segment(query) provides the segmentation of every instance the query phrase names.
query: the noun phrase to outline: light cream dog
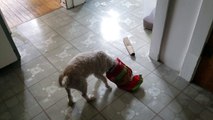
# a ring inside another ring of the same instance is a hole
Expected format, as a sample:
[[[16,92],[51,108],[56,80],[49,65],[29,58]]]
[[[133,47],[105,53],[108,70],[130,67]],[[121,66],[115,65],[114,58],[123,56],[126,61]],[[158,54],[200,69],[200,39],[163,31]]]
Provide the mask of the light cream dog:
[[[107,79],[103,74],[106,72],[116,64],[114,60],[109,56],[105,53],[101,51],[97,51],[99,52],[91,52],[81,53],[76,56],[72,59],[71,60],[68,65],[63,72],[59,77],[59,83],[61,87],[65,87],[65,88],[67,92],[69,101],[68,105],[73,105],[73,102],[71,94],[70,89],[71,88],[78,90],[82,92],[82,96],[89,102],[95,99],[94,95],[89,97],[87,94],[87,82],[86,80],[89,75],[94,74],[94,76],[103,81],[106,87],[111,89],[107,82]]]

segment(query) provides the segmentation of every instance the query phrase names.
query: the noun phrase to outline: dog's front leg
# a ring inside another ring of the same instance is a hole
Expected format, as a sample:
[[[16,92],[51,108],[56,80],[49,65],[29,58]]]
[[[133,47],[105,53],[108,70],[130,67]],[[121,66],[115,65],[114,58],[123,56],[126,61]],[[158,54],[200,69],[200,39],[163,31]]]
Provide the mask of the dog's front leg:
[[[69,88],[65,88],[67,92],[68,96],[68,101],[69,99],[68,104],[70,106],[72,106],[74,103],[72,99],[71,93]]]
[[[106,87],[107,88],[111,90],[112,89],[109,85],[106,78],[103,74],[94,74],[97,78],[102,80],[104,83]]]

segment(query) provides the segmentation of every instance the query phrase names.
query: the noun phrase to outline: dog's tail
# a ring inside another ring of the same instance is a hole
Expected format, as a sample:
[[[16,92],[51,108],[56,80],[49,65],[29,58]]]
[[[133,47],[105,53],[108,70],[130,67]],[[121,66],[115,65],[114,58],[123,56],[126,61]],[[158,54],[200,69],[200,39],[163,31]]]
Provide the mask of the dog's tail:
[[[61,87],[65,87],[65,85],[67,81],[67,76],[63,73],[64,74],[60,74],[59,79],[59,84]]]

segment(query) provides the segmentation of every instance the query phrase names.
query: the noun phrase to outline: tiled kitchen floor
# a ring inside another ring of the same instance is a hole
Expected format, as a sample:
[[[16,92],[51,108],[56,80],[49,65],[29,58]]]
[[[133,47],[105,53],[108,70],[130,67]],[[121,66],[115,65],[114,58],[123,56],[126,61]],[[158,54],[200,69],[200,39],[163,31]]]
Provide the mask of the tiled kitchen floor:
[[[26,120],[30,119],[37,120],[64,120],[124,120],[211,120],[213,117],[213,95],[199,87],[189,83],[178,77],[178,73],[155,61],[151,60],[148,56],[151,33],[143,29],[142,19],[147,9],[144,0],[88,0],[83,6],[68,10],[62,8],[41,17],[18,26],[12,29],[14,40],[22,57],[21,63],[21,67],[17,66],[11,68],[6,71],[1,72],[0,77],[0,120]],[[111,81],[112,91],[108,91],[105,87],[102,82],[91,76],[88,78],[89,88],[89,94],[96,94],[97,100],[90,104],[86,103],[78,91],[73,90],[72,93],[74,97],[75,105],[73,108],[67,106],[67,98],[65,90],[58,86],[58,76],[71,58],[78,53],[91,50],[102,50],[114,57],[118,57],[123,60],[126,64],[132,68],[135,74],[143,73],[144,81],[137,93],[129,93],[117,88]],[[131,60],[122,42],[122,37],[128,36],[132,42],[136,52],[136,58]]]

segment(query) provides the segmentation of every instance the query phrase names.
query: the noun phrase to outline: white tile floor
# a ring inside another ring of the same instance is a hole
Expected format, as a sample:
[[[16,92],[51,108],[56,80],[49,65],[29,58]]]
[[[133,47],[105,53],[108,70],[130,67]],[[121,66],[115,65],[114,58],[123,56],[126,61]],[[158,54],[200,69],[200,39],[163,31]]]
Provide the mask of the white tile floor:
[[[62,119],[71,120],[196,120],[211,120],[213,117],[213,95],[199,87],[189,83],[178,77],[178,73],[155,61],[151,60],[148,56],[151,37],[151,32],[143,29],[142,18],[151,10],[148,4],[152,4],[156,1],[144,0],[87,0],[87,2],[82,6],[69,10],[62,8],[36,19],[27,22],[12,29],[12,35],[22,57],[21,62],[21,67],[16,66],[4,71],[0,72],[0,120],[26,120],[30,119],[37,120],[64,120]],[[73,91],[75,106],[71,108],[67,106],[67,98],[65,90],[59,87],[57,81],[59,73],[63,70],[69,60],[75,55],[81,52],[90,50],[102,50],[114,57],[118,57],[133,69],[134,74],[143,73],[144,81],[139,90],[135,93],[129,93],[117,88],[113,83],[109,83],[112,87],[112,91],[108,91],[102,83],[91,75],[88,79],[89,83],[88,90],[90,94],[95,94],[97,98],[95,102],[88,104],[81,96],[78,91]],[[136,51],[136,59],[131,59],[122,42],[122,38],[127,36],[129,37]]]

